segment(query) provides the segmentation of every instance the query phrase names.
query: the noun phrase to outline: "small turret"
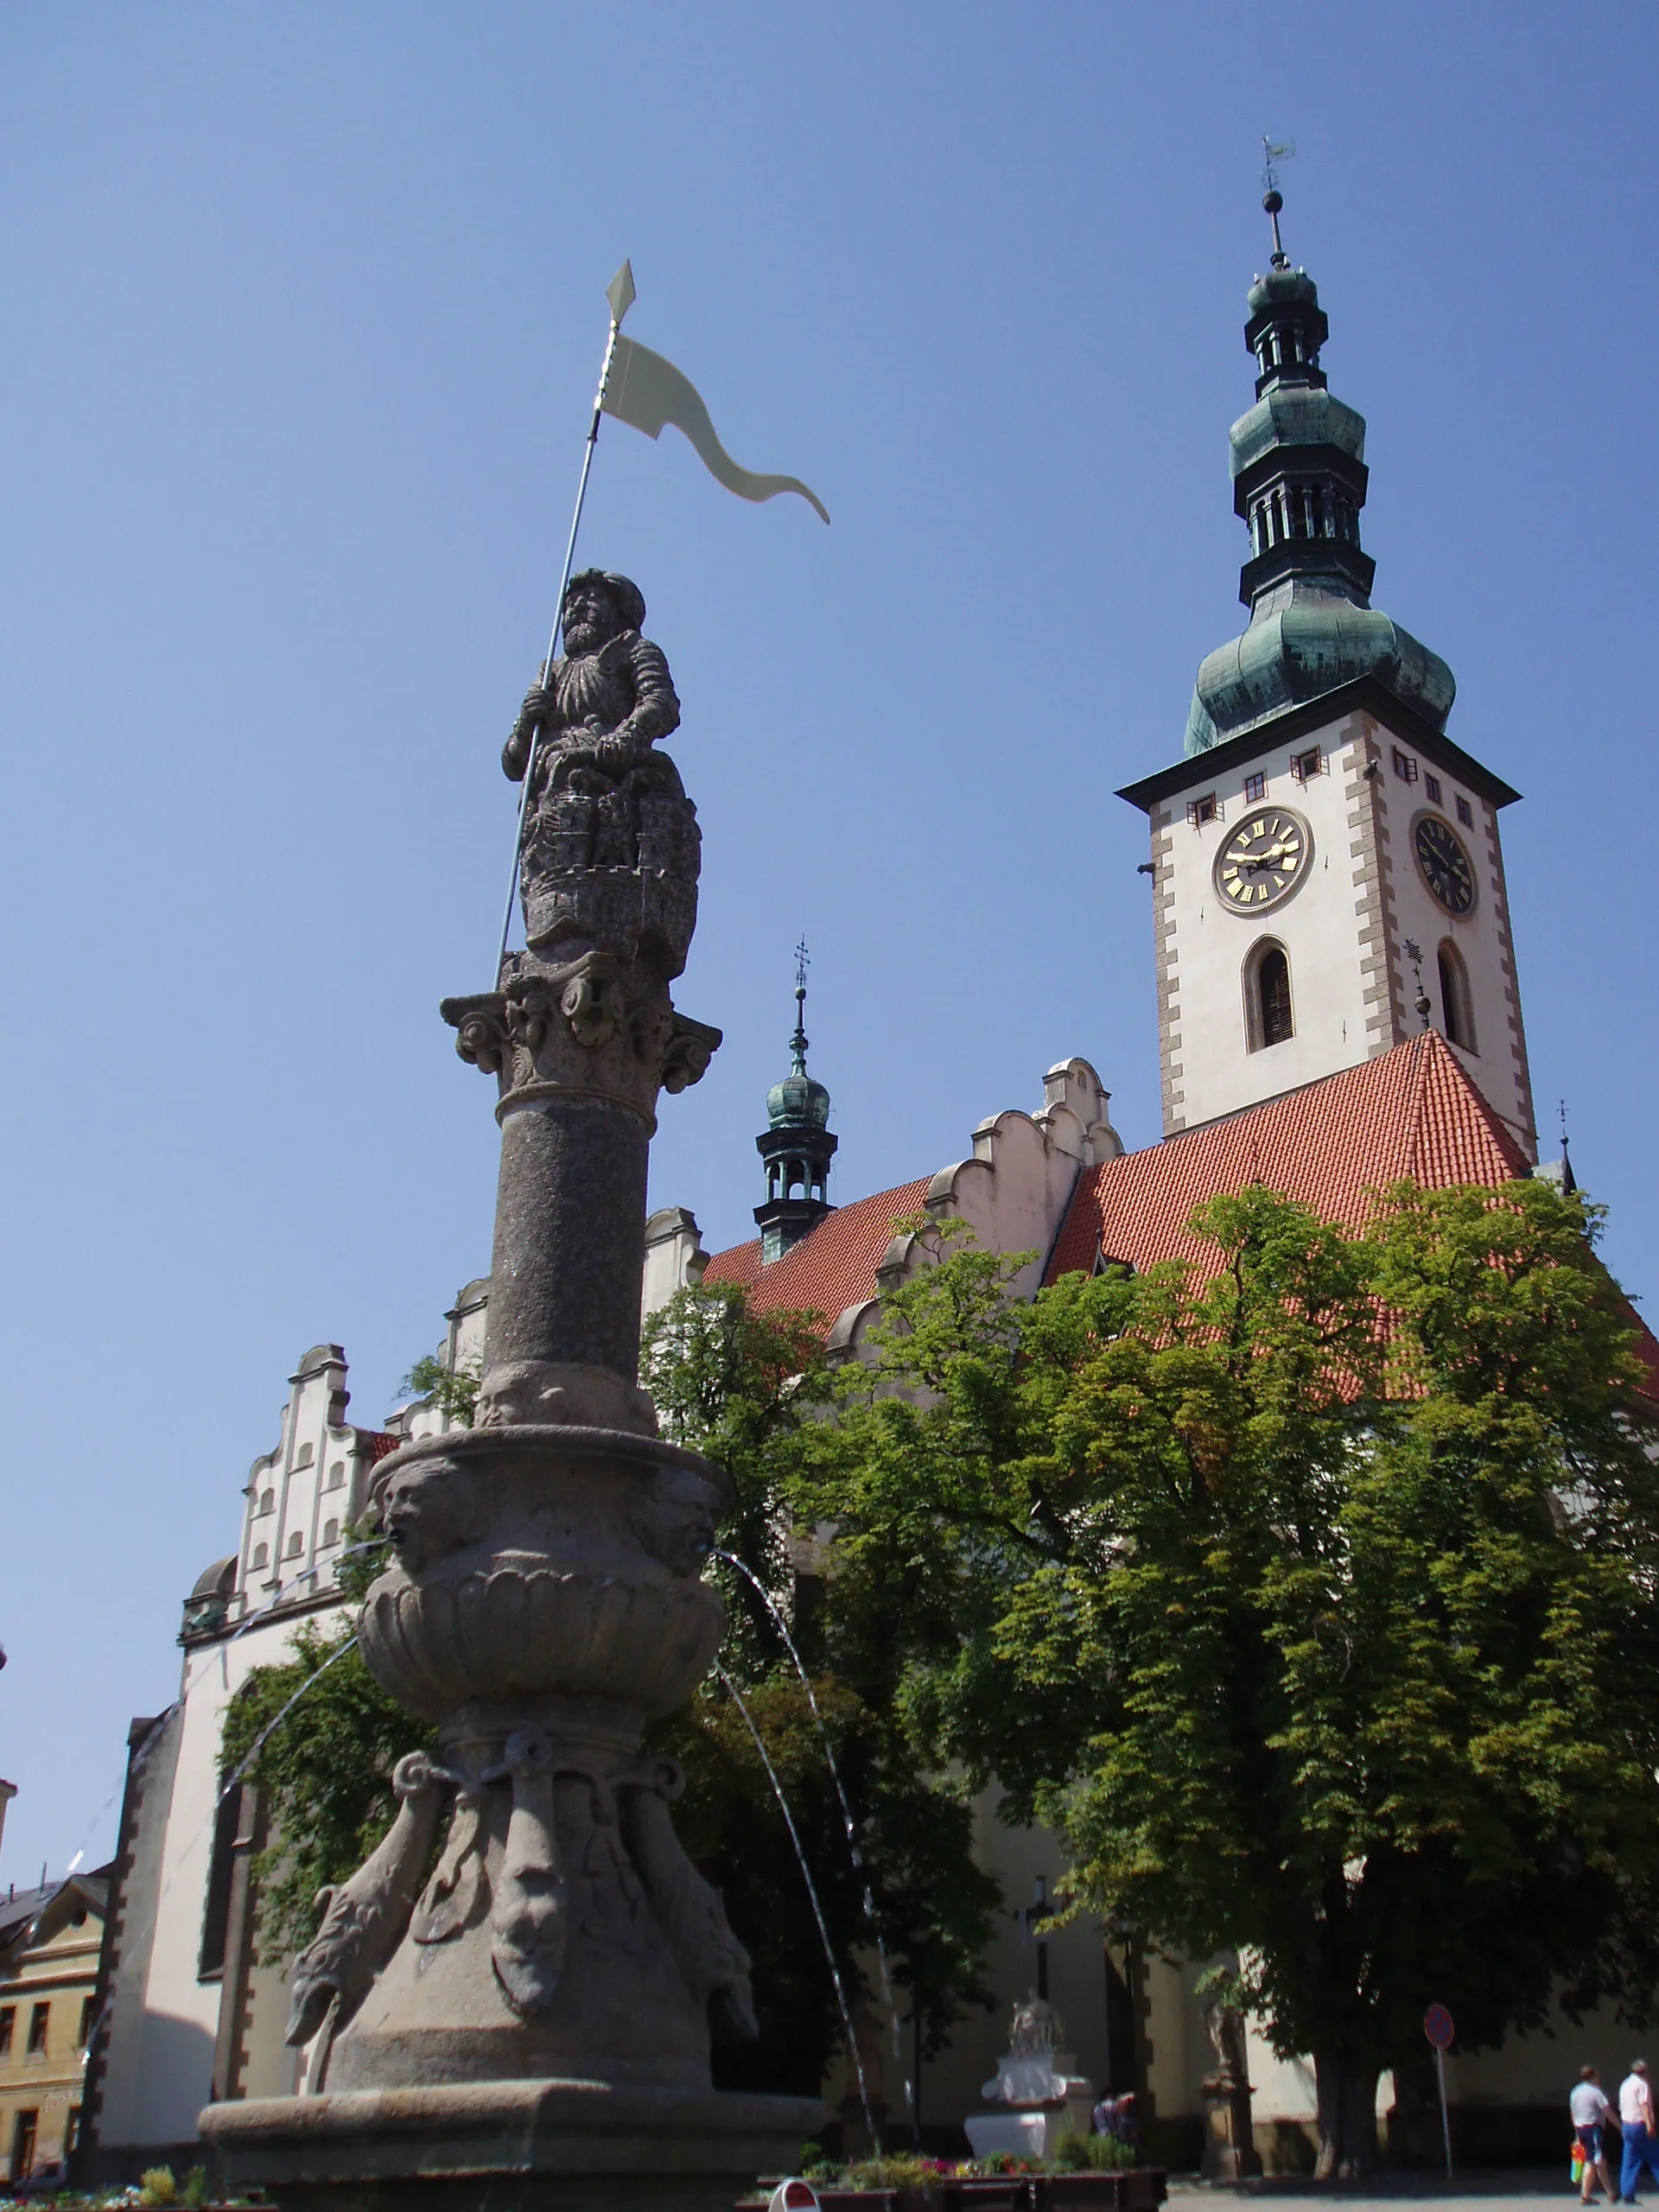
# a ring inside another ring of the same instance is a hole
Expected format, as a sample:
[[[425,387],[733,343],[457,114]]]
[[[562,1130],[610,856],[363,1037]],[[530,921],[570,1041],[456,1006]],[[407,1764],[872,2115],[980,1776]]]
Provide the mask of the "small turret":
[[[807,951],[804,942],[797,948],[797,1023],[791,1040],[791,1071],[771,1089],[767,1099],[768,1128],[754,1141],[767,1171],[767,1198],[753,1213],[761,1231],[762,1264],[779,1257],[804,1237],[832,1209],[826,1197],[829,1166],[839,1141],[827,1128],[830,1101],[827,1087],[806,1073],[807,1039],[804,1026]]]

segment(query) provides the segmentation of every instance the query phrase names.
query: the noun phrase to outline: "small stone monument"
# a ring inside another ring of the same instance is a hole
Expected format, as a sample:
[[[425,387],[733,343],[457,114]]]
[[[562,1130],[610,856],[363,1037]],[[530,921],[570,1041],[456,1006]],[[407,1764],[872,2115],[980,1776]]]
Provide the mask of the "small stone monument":
[[[362,1607],[362,1656],[382,1685],[438,1732],[438,1750],[399,1763],[395,1824],[359,1872],[322,1899],[319,1932],[292,1967],[289,2044],[308,2049],[306,2095],[210,2106],[200,2122],[234,2189],[272,2198],[284,2212],[523,2212],[649,2204],[655,2212],[722,2212],[758,2171],[786,2168],[823,2120],[817,2100],[719,2094],[710,2088],[709,2006],[754,2036],[748,1959],[715,1893],[681,1851],[671,1815],[684,1776],[642,1738],[696,1689],[721,1643],[724,1610],[701,1567],[731,1492],[721,1468],[657,1437],[653,1406],[637,1385],[648,1148],[659,1096],[699,1079],[721,1038],[672,1006],[695,925],[700,849],[695,809],[655,741],[677,728],[680,712],[661,651],[640,635],[645,601],[629,579],[591,571],[572,580],[563,612],[566,654],[533,687],[503,754],[507,774],[529,781],[520,851],[527,950],[505,957],[493,989],[442,1003],[462,1060],[495,1080],[502,1142],[486,1336],[475,1427],[405,1444],[378,1465],[373,1500],[394,1554]]]
[[[975,2158],[982,2158],[1001,2152],[1037,2161],[1051,2155],[1061,2134],[1090,2133],[1092,2085],[1075,2073],[1075,2055],[1061,2047],[1065,2028],[1053,2005],[1033,1992],[1014,2010],[1008,2050],[999,2058],[996,2078],[983,2085],[982,2093],[998,2109],[968,2117],[964,2125]]]
[[[1202,2083],[1205,2124],[1201,2171],[1205,2180],[1228,2183],[1261,2177],[1262,2163],[1255,2146],[1243,2014],[1220,1993],[1211,1993],[1205,2006],[1204,2020],[1217,2063]]]

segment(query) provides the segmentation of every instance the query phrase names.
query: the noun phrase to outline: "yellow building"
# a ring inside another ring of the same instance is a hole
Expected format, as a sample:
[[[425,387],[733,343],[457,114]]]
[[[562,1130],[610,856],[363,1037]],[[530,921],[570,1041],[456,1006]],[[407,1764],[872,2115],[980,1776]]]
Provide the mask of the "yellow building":
[[[0,2152],[5,2176],[14,2185],[41,2168],[59,2165],[73,2149],[80,2115],[86,2047],[94,2016],[94,1993],[109,1887],[106,1869],[40,1889],[0,1897]]]

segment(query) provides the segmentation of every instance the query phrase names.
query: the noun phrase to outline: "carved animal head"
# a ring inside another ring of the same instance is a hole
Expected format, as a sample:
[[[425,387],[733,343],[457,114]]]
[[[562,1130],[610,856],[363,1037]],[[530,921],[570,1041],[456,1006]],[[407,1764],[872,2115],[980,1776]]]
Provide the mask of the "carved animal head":
[[[563,640],[566,654],[591,654],[626,630],[639,630],[643,626],[646,610],[643,595],[629,578],[610,572],[587,570],[572,578],[563,601]]]
[[[677,1575],[696,1575],[714,1542],[721,1502],[713,1484],[690,1467],[671,1466],[658,1470],[642,1487],[630,1510],[630,1524],[643,1549]]]

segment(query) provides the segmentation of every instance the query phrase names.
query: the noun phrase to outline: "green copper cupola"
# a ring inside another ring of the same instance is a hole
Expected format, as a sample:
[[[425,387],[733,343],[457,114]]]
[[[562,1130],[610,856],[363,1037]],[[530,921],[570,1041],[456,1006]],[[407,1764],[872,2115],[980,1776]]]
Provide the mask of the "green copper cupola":
[[[826,1196],[829,1168],[839,1141],[827,1128],[830,1101],[827,1087],[807,1074],[806,1058],[809,1042],[804,1026],[807,951],[804,942],[797,948],[796,1027],[790,1040],[791,1071],[771,1089],[767,1100],[768,1128],[754,1141],[767,1171],[767,1200],[753,1211],[760,1231],[763,1264],[778,1258],[799,1242],[832,1209]]]
[[[1207,657],[1199,669],[1185,748],[1192,755],[1363,674],[1372,676],[1436,728],[1443,728],[1456,690],[1447,664],[1370,603],[1375,564],[1361,546],[1359,519],[1368,492],[1364,418],[1329,392],[1319,358],[1330,330],[1312,277],[1290,265],[1279,236],[1282,197],[1274,188],[1262,202],[1272,223],[1274,247],[1269,270],[1249,288],[1245,342],[1257,365],[1255,404],[1232,426],[1230,441],[1236,511],[1250,532],[1250,550],[1241,573],[1240,596],[1251,615],[1242,636]]]

